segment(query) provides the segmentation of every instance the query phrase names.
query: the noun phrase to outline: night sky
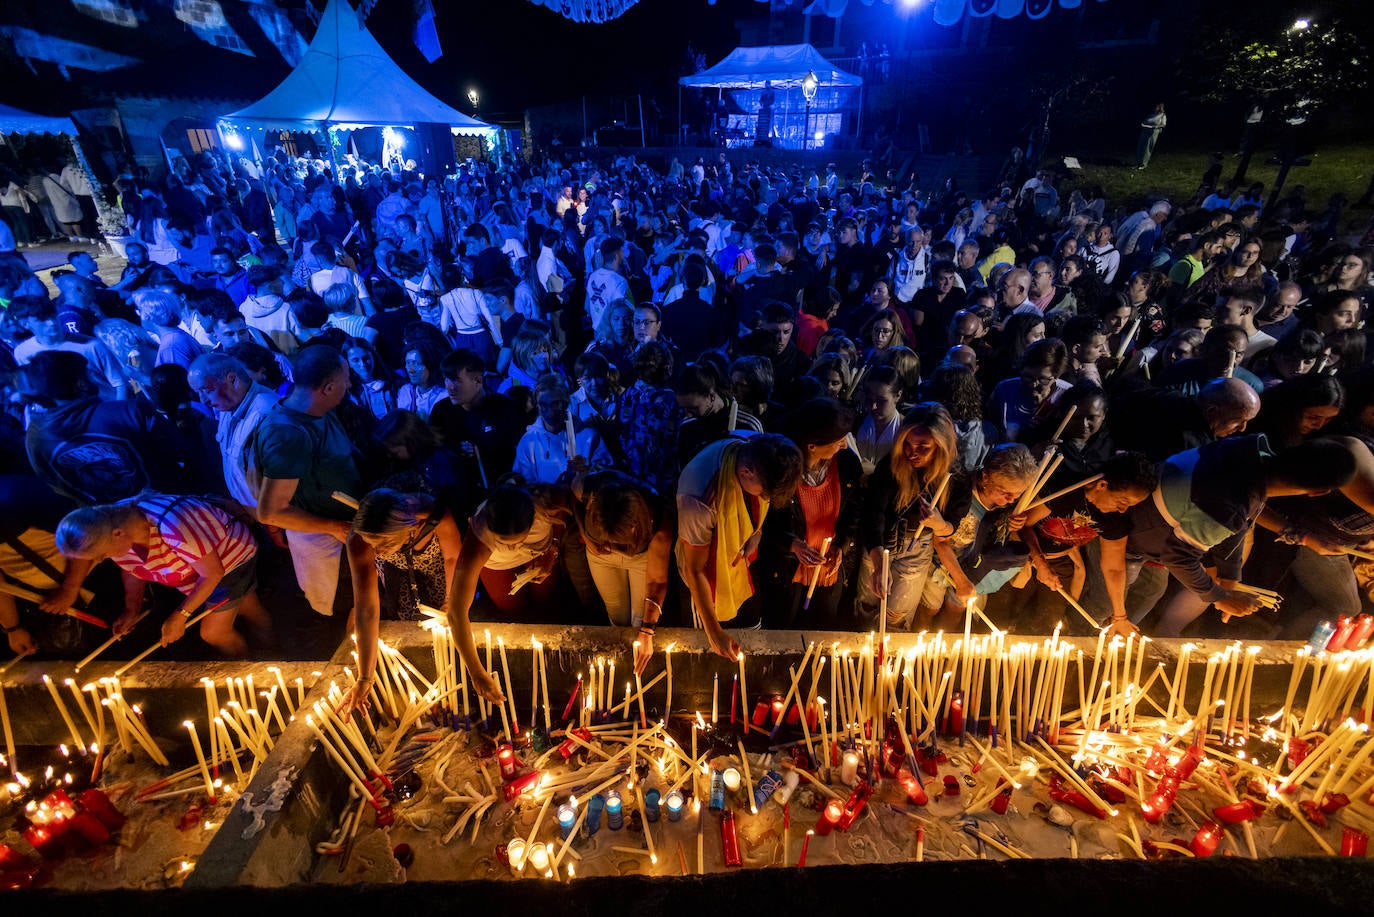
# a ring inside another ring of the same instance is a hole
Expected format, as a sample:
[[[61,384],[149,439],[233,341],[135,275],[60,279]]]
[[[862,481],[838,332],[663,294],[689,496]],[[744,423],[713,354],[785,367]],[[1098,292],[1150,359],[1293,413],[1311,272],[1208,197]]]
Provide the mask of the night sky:
[[[478,89],[480,118],[517,121],[525,108],[560,102],[627,100],[631,110],[636,92],[657,100],[666,118],[674,113],[677,78],[687,72],[687,48],[692,46],[714,64],[741,42],[739,20],[767,21],[769,5],[752,0],[641,0],[620,18],[601,24],[578,24],[528,0],[433,0],[443,56],[430,65],[412,43],[413,0],[379,0],[366,25],[405,71],[442,100],[468,113],[467,89]],[[144,64],[102,75],[73,70],[70,82],[50,63],[28,64],[0,44],[0,101],[49,114],[103,104],[110,94],[166,93],[175,97],[256,99],[264,94],[289,72],[279,55],[248,28],[239,31],[256,45],[257,57],[239,55],[204,44],[174,18],[168,0],[127,0],[144,15],[143,27],[123,31],[76,12],[69,0],[2,0],[0,23],[74,38],[143,58]],[[1079,18],[1107,24],[1116,19],[1161,18],[1174,33],[1145,59],[1113,58],[1122,71],[1097,74],[1116,93],[1145,84],[1160,97],[1187,102],[1214,75],[1186,58],[1191,45],[1233,30],[1233,45],[1279,31],[1297,15],[1339,21],[1374,47],[1374,20],[1361,0],[1098,0],[1085,0],[1081,15],[1056,9],[1040,22],[1022,18],[998,27],[1023,38],[1028,55],[1023,61],[984,58],[973,48],[966,67],[929,75],[923,86],[968,87],[997,66],[1013,64],[1016,82],[1011,95],[981,87],[965,102],[980,118],[997,120],[990,112],[1030,99],[1032,84],[1048,70],[1073,64],[1072,36]],[[852,0],[868,17],[912,30],[935,29],[928,0],[909,11],[881,0],[866,8]],[[1366,130],[1367,119],[1355,116],[1374,96],[1367,80],[1351,97],[1337,121],[1344,131]],[[803,0],[793,0],[790,9],[775,14],[781,42],[800,40]],[[324,0],[279,0],[279,7],[304,20],[306,4]],[[233,22],[247,16],[242,0],[220,0]],[[857,38],[857,17],[846,16],[844,41],[850,51]],[[818,46],[826,45],[833,26],[817,21]],[[1189,103],[1201,119],[1213,117],[1214,110]],[[1024,119],[1024,114],[1003,112],[1006,120]],[[751,40],[767,31],[753,29]]]
[[[464,99],[469,84],[478,87],[482,111],[514,113],[527,106],[559,101],[581,92],[632,95],[637,92],[671,91],[689,43],[705,53],[713,64],[737,45],[736,18],[767,13],[767,5],[750,0],[722,0],[713,6],[702,0],[642,0],[616,20],[600,24],[578,24],[527,0],[499,0],[487,3],[436,2],[437,24],[444,55],[430,66],[410,40],[409,0],[380,0],[367,25],[390,54],[418,81],[464,111],[469,111]]]

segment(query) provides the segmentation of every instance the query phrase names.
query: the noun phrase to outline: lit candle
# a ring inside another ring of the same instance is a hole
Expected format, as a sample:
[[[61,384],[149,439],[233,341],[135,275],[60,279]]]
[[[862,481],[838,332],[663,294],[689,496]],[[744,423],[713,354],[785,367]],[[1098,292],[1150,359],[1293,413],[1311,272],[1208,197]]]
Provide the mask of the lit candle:
[[[530,868],[535,875],[542,875],[549,870],[549,855],[547,847],[543,844],[535,844],[529,847],[527,861]]]
[[[853,749],[844,753],[841,762],[841,783],[853,787],[858,783],[858,774],[859,756]]]
[[[744,662],[744,654],[741,652],[737,654],[737,659],[739,670],[740,695],[742,711],[747,711],[748,696]],[[745,733],[749,731],[748,720],[744,721]]]
[[[517,775],[517,762],[513,747],[509,744],[503,744],[498,748],[497,757],[502,779],[508,782]]]
[[[673,822],[677,822],[681,820],[685,800],[683,795],[679,790],[674,790],[667,795],[665,800],[667,809],[668,821]]]
[[[550,704],[547,683],[547,664],[542,644],[539,646],[539,658],[540,682],[543,698],[543,704],[545,723],[545,729],[552,731],[553,727],[550,716]]]
[[[842,803],[838,800],[832,799],[827,804],[823,811],[820,820],[816,823],[815,833],[821,836],[829,835],[842,817],[844,808]]]
[[[44,673],[42,680],[58,709],[63,721],[70,733],[73,745],[79,748],[84,748],[85,744],[55,686],[50,677]]]
[[[1198,857],[1210,857],[1216,849],[1224,835],[1224,829],[1215,821],[1206,821],[1199,828],[1189,845],[1190,850]]]
[[[557,816],[560,833],[560,838],[566,840],[569,836],[572,830],[576,820],[576,810],[574,806],[568,802],[559,806],[557,812]]]
[[[718,720],[718,685],[719,677],[717,672],[713,677],[712,704],[712,709],[711,722],[713,726],[717,724]]]
[[[514,838],[508,842],[506,846],[508,862],[511,873],[518,876],[523,869],[525,864],[527,848],[526,841],[521,838]]]
[[[605,796],[605,808],[608,828],[613,831],[620,830],[623,826],[623,806],[621,794],[616,790],[609,790]]]
[[[722,774],[722,780],[726,790],[733,793],[739,790],[741,783],[741,776],[740,771],[735,768],[731,767],[724,770]]]
[[[805,867],[810,840],[815,834],[816,830],[808,830],[805,835],[798,864],[798,867]]]
[[[0,684],[0,728],[3,732],[6,748],[6,760],[9,765],[12,777],[17,776],[18,772],[18,764],[15,752],[15,746],[11,722],[4,695],[3,686]]]
[[[188,731],[202,777],[205,783],[206,793],[212,803],[216,796],[213,782],[193,722],[186,720],[183,724]]]

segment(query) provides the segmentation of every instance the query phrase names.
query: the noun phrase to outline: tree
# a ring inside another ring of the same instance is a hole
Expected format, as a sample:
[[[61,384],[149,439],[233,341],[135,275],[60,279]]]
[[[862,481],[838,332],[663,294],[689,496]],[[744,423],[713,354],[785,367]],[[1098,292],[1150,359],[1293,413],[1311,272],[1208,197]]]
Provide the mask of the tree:
[[[1246,41],[1234,32],[1222,32],[1202,45],[1202,57],[1219,65],[1201,70],[1207,75],[1215,74],[1200,95],[1205,101],[1258,103],[1277,121],[1299,116],[1311,117],[1342,95],[1365,87],[1368,53],[1363,43],[1339,21],[1321,22],[1298,19],[1275,37]]]
[[[1277,30],[1269,28],[1267,37],[1243,36],[1233,30],[1215,31],[1196,48],[1191,68],[1199,74],[1216,74],[1197,95],[1205,102],[1242,102],[1270,125],[1280,126],[1280,170],[1272,196],[1276,197],[1292,165],[1306,165],[1298,159],[1298,128],[1341,97],[1365,88],[1368,53],[1363,41],[1337,18],[1320,22],[1300,18]],[[1241,156],[1234,177],[1237,182],[1244,181],[1255,145],[1259,120],[1249,118],[1241,142]]]

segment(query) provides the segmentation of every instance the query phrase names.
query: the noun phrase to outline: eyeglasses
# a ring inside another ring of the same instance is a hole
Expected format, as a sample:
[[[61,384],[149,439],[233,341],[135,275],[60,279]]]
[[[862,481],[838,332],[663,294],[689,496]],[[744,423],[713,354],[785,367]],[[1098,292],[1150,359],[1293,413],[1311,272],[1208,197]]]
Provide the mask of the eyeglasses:
[[[636,319],[633,323],[634,327],[640,327],[645,328],[654,326],[660,323],[659,319]]]

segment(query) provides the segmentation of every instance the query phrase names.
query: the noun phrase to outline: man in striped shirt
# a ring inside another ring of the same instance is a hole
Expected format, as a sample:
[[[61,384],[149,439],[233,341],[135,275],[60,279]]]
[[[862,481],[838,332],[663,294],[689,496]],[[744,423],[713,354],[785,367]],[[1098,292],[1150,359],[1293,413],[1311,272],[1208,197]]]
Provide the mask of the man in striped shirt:
[[[82,579],[96,563],[108,557],[121,568],[125,584],[125,611],[113,624],[114,633],[121,635],[132,630],[140,617],[147,581],[176,588],[185,598],[162,625],[162,645],[167,646],[184,635],[188,620],[206,605],[216,611],[201,622],[200,637],[228,657],[246,656],[248,644],[234,629],[235,618],[241,615],[260,638],[270,636],[270,620],[254,592],[257,545],[248,526],[219,505],[204,498],[146,492],[130,501],[85,507],[68,514],[57,527],[56,544]]]

